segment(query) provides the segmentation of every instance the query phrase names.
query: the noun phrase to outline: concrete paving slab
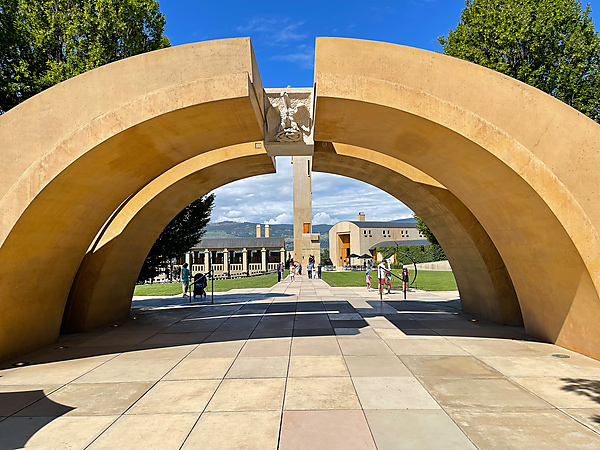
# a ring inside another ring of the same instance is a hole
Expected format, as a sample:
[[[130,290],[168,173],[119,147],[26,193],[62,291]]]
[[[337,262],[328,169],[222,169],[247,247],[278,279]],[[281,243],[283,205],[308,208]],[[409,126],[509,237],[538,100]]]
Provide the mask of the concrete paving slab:
[[[462,409],[448,411],[453,420],[462,428],[476,446],[481,449],[504,450],[538,449],[543,450],[572,449],[595,449],[600,448],[600,436],[558,410],[530,411],[479,411]]]
[[[509,377],[572,377],[576,378],[580,377],[597,376],[600,372],[594,367],[583,367],[573,363],[568,359],[564,360],[550,356],[519,357],[499,356],[481,356],[478,358],[491,367]]]
[[[353,380],[363,410],[380,409],[440,409],[440,407],[433,397],[422,387],[418,380],[413,377],[358,377]]]
[[[127,411],[127,414],[154,414],[201,413],[209,402],[219,385],[220,380],[180,380],[178,381],[161,381],[157,383],[138,401]]]
[[[213,358],[236,357],[246,342],[244,339],[239,341],[211,342],[204,342],[199,345],[188,355],[186,359],[199,358]]]
[[[32,404],[33,403],[44,398],[60,387],[60,385],[17,385],[13,386],[9,385],[0,386],[0,416],[9,416]]]
[[[233,356],[222,358],[211,358],[191,357],[189,356],[182,361],[163,377],[165,380],[206,379],[222,379],[225,375],[233,363],[235,357]]]
[[[600,435],[600,407],[594,407],[596,408],[576,409],[567,408],[569,409],[561,409],[562,412],[568,415],[573,418],[577,421],[586,426]]]
[[[379,450],[399,450],[403,449],[420,450],[436,450],[440,449],[455,450],[471,450],[476,448],[470,440],[444,411],[439,410],[369,410],[365,412],[369,426]]]
[[[348,377],[349,373],[344,358],[341,356],[292,356],[290,361],[289,376],[294,378],[303,377]]]
[[[345,356],[345,360],[352,377],[397,377],[408,376],[412,377],[412,374],[397,356]]]
[[[286,390],[284,410],[317,410],[340,409],[350,410],[351,409],[360,409],[359,401],[350,377],[331,377],[327,378],[289,378]]]
[[[113,355],[102,355],[89,358],[53,362],[45,364],[39,364],[22,367],[8,373],[0,378],[0,385],[28,385],[65,384],[78,378],[109,361],[116,357]]]
[[[243,379],[256,378],[285,378],[287,375],[289,360],[289,356],[250,357],[244,357],[240,356],[235,361],[227,373],[226,378],[239,378]]]
[[[207,411],[264,411],[268,410],[275,411],[280,411],[282,407],[285,387],[285,378],[272,378],[270,379],[225,379],[219,387],[207,407]]]
[[[205,412],[196,424],[182,448],[184,450],[196,449],[227,450],[273,450],[277,449],[279,430],[281,418],[281,411],[253,411],[249,412]]]
[[[341,351],[337,339],[333,336],[309,336],[305,337],[294,337],[292,341],[291,354],[293,356],[318,356],[341,355]]]
[[[18,416],[33,417],[57,417],[63,415],[85,416],[96,415],[118,415],[124,412],[152,387],[152,383],[99,383],[95,384],[69,384],[48,395],[46,400],[39,401],[17,413]],[[69,411],[65,412],[65,406],[70,407]]]
[[[179,362],[180,358],[174,357],[164,358],[132,353],[120,355],[73,381],[76,383],[92,383],[115,382],[135,382],[156,381],[163,377],[169,371]]]
[[[442,339],[397,339],[399,340],[390,339],[386,340],[387,345],[390,347],[395,354],[400,356],[407,355],[468,355],[468,353],[464,350],[445,339],[441,338]]]
[[[444,407],[495,409],[551,409],[553,406],[508,380],[503,378],[459,378],[421,377],[421,381],[429,393]]]
[[[89,448],[94,450],[107,449],[135,449],[162,450],[179,449],[195,422],[198,416],[197,414],[146,414],[144,415],[128,415],[122,416],[103,433]]]
[[[292,338],[276,338],[274,339],[263,339],[249,340],[240,353],[240,357],[262,356],[264,357],[273,356],[289,356]]]
[[[344,356],[380,356],[393,355],[392,350],[388,347],[384,341],[378,338],[355,338],[343,336],[344,337],[338,337],[338,341],[341,349]]]
[[[501,373],[489,367],[479,360],[471,356],[400,356],[401,361],[410,369],[410,371],[418,377],[446,377],[450,378],[473,377],[504,377]]]
[[[596,408],[600,407],[600,376],[593,379],[587,378],[554,378],[544,377],[542,378],[520,378],[516,379],[517,383],[558,408]]]
[[[279,450],[303,450],[307,449],[318,450],[342,449],[353,450],[367,450],[376,449],[372,436],[362,411],[354,410],[347,411],[285,411],[283,417]]]
[[[119,416],[69,416],[56,418],[50,417],[9,417],[0,423],[0,449],[15,449],[25,447],[29,449],[84,449],[111,424]]]

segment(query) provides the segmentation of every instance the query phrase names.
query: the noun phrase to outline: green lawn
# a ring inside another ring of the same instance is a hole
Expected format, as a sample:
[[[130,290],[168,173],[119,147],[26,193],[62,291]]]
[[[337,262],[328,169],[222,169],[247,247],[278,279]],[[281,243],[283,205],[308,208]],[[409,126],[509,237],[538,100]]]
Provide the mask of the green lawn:
[[[227,291],[233,289],[271,287],[277,283],[277,274],[271,274],[252,277],[217,280],[214,281],[214,292],[220,292]],[[181,283],[165,283],[161,284],[154,284],[136,285],[134,295],[147,296],[157,296],[176,295],[182,293],[182,287]],[[211,283],[209,279],[207,290],[205,291],[210,292],[211,288]],[[287,277],[288,271],[284,271],[283,278]]]
[[[433,271],[419,270],[416,281],[412,286],[422,290],[437,291],[456,290],[457,286],[452,272],[448,271]],[[366,286],[365,277],[365,272],[322,272],[322,279],[331,286]],[[399,279],[393,277],[392,288],[400,288],[401,284]],[[377,274],[375,270],[372,274],[372,284],[375,289],[377,286]],[[394,275],[398,273],[398,270],[393,270]],[[413,275],[411,270],[410,278],[412,281]]]

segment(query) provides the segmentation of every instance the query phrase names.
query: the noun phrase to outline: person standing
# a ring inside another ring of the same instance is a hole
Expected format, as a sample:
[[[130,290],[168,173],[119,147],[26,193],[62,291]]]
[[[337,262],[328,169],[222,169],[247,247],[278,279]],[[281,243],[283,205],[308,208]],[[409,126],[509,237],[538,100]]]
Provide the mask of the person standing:
[[[310,263],[309,263],[306,268],[307,270],[307,274],[309,279],[313,278],[312,277],[312,271],[313,265]]]
[[[388,262],[388,266],[386,269],[386,262],[385,258],[377,267],[378,273],[378,285],[379,293],[382,294],[383,292],[384,286],[386,283],[386,272],[390,270],[389,262]]]
[[[282,267],[281,263],[282,262],[278,263],[277,268],[278,282],[280,282],[282,277]]]
[[[188,297],[188,294],[187,294],[189,286],[190,271],[188,268],[188,264],[184,263],[182,268],[181,271],[181,278],[183,293],[183,297]]]
[[[408,268],[404,267],[401,274],[402,285],[405,298],[406,298],[406,292],[408,291],[409,281],[409,275]]]
[[[370,269],[366,269],[366,279],[367,291],[371,291],[370,290],[372,287],[371,282],[371,278]]]
[[[296,269],[295,263],[294,265],[292,262],[290,269],[290,277],[292,282],[295,281]]]
[[[317,270],[318,278],[321,279],[322,267],[321,263],[319,261],[318,267],[317,265]]]
[[[298,263],[297,272],[298,275],[302,275],[302,267],[301,263]]]

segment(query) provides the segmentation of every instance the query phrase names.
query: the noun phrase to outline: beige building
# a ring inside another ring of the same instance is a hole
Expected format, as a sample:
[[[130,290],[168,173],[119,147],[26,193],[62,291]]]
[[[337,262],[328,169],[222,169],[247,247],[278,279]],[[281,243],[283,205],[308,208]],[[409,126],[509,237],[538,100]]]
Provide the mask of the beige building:
[[[255,238],[219,238],[203,239],[189,252],[185,256],[185,260],[189,265],[192,273],[205,272],[212,268],[216,277],[229,275],[233,277],[251,275],[275,271],[279,262],[284,263],[286,259],[285,238],[281,237],[272,238],[269,234],[269,225],[265,225],[265,237],[261,237],[261,226],[257,225]]]
[[[331,260],[335,266],[341,266],[345,264],[356,264],[360,261],[354,258],[348,259],[351,254],[361,255],[370,254],[374,259],[378,258],[375,248],[380,244],[384,246],[389,246],[394,242],[400,245],[429,245],[429,242],[416,227],[416,222],[384,222],[366,221],[364,213],[360,212],[357,221],[342,221],[335,224],[329,231],[329,248]]]

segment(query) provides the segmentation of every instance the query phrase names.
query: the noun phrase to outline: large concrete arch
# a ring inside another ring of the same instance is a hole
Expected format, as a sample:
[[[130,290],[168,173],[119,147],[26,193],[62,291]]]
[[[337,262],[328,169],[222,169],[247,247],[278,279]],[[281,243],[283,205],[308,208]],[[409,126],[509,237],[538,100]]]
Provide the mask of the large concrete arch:
[[[482,225],[478,237],[488,236],[510,275],[528,333],[595,357],[600,358],[600,298],[600,256],[598,186],[600,175],[600,127],[573,109],[530,87],[483,68],[437,54],[389,44],[345,39],[319,38],[316,46],[314,140],[363,148],[391,163],[376,163],[363,172],[353,162],[366,158],[337,154],[328,170],[358,178],[366,175],[381,178],[405,163],[427,174],[446,189],[421,188],[450,210],[466,231],[470,223]],[[180,46],[143,55],[102,67],[51,88],[0,117],[0,141],[4,143],[0,158],[0,237],[1,359],[53,342],[57,338],[67,298],[84,257],[111,216],[117,217],[119,206],[178,164],[213,150],[264,139],[263,91],[249,39],[235,39]],[[235,165],[238,178],[254,173],[244,164]],[[480,262],[493,280],[495,265]],[[155,211],[164,221],[173,211]],[[487,288],[497,290],[503,283],[490,281]]]
[[[597,229],[600,222],[597,181],[600,177],[600,129],[598,125],[566,105],[535,89],[487,69],[438,54],[394,45],[347,39],[319,38],[317,42],[315,76],[316,92],[315,139],[365,147],[406,162],[438,180],[468,207],[489,235],[505,263],[517,293],[527,331],[533,335],[595,357],[600,357],[600,331],[597,326],[600,316],[600,242]]]
[[[134,287],[145,258],[161,232],[176,214],[195,199],[223,185],[243,178],[275,172],[274,160],[267,155],[261,143],[252,142],[218,149],[199,155],[181,163],[159,176],[130,198],[110,219],[85,256],[72,285],[63,320],[62,331],[71,332],[86,331],[128,316],[131,305]],[[238,169],[244,167],[243,172]]]
[[[417,169],[389,156],[366,149],[345,144],[332,144],[318,143],[315,147],[313,170],[348,176],[376,186],[402,201],[423,219],[433,231],[444,250],[452,267],[458,286],[463,310],[498,323],[510,325],[522,325],[522,318],[516,294],[505,266],[490,238],[468,208],[441,184]]]
[[[141,55],[96,69],[60,84],[27,101],[0,117],[0,141],[4,144],[0,159],[0,207],[2,222],[0,233],[0,297],[2,301],[2,325],[0,329],[0,359],[56,341],[58,336],[64,309],[75,274],[94,237],[109,217],[125,199],[171,167],[189,158],[211,150],[263,138],[262,86],[249,39],[233,39],[187,45]]]

